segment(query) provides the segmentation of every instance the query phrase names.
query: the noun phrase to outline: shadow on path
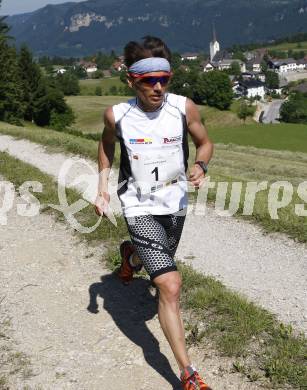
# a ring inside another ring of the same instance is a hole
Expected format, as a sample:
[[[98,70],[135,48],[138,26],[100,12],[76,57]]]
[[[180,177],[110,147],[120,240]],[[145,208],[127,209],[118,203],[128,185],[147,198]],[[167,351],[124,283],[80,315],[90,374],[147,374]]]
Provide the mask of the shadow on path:
[[[162,376],[172,385],[174,390],[181,389],[181,385],[179,379],[174,373],[165,355],[160,352],[159,343],[147,327],[146,322],[154,317],[157,312],[157,298],[151,295],[149,290],[150,282],[141,278],[137,278],[128,286],[123,285],[118,279],[116,275],[106,275],[101,277],[101,282],[92,284],[89,289],[90,298],[90,302],[87,309],[92,313],[98,313],[98,307],[97,296],[103,299],[103,307],[112,317],[118,328],[133,342],[142,348],[146,362]]]

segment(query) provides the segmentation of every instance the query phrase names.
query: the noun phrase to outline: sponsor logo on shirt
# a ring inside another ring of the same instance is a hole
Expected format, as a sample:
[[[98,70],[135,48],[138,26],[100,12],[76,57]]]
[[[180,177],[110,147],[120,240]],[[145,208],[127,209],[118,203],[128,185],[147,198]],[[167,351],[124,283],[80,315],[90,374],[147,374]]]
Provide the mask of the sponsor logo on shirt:
[[[141,139],[129,139],[129,143],[132,144],[152,144],[152,139],[150,138],[143,138]]]
[[[170,137],[162,139],[164,140],[163,143],[165,144],[169,144],[176,143],[180,141],[181,141],[182,137],[181,135],[178,136]]]

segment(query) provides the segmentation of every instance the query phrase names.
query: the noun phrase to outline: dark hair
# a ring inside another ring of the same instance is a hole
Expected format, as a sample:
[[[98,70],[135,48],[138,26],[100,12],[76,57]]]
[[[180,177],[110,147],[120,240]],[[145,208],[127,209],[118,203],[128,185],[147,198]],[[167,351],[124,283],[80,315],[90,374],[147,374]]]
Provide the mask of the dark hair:
[[[171,53],[169,49],[163,41],[159,38],[151,36],[146,36],[142,38],[142,42],[138,42],[132,41],[128,42],[124,49],[124,58],[125,64],[128,68],[134,63],[142,59],[153,57],[159,57],[166,58],[169,62],[171,59]]]

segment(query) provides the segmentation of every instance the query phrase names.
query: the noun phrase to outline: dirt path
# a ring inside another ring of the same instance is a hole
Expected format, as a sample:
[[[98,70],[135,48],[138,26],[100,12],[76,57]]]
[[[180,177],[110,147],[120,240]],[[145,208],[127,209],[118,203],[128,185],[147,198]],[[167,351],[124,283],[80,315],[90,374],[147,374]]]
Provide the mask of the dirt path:
[[[291,324],[307,333],[307,245],[297,243],[281,234],[265,235],[258,226],[244,221],[239,221],[233,218],[217,216],[212,209],[208,209],[206,216],[196,216],[192,214],[188,216],[179,248],[177,253],[179,258],[190,264],[199,271],[209,274],[219,279],[228,286],[243,293],[248,297],[276,314],[283,321]],[[67,155],[57,153],[51,154],[46,152],[43,147],[25,140],[16,140],[9,136],[0,136],[0,150],[7,150],[11,155],[38,167],[43,171],[57,178],[62,165],[67,159]],[[76,161],[66,178],[68,184],[72,182],[82,174],[90,174],[90,169],[78,160],[78,157],[73,157]],[[120,207],[117,195],[113,194],[111,206],[116,212],[120,212]],[[86,193],[87,199],[92,199],[96,189],[95,178],[93,177],[91,191]],[[113,172],[111,181],[114,193],[116,189],[117,173]],[[76,186],[81,192],[85,191],[87,184],[81,182]],[[86,160],[86,164],[92,166],[95,172],[96,166],[94,162]]]
[[[10,375],[11,390],[27,389],[78,390],[135,390],[178,389],[177,368],[160,328],[156,313],[156,300],[146,280],[137,279],[129,288],[124,286],[104,268],[101,262],[104,247],[90,247],[74,238],[71,231],[66,225],[54,221],[52,216],[44,214],[31,218],[19,217],[13,209],[8,216],[8,226],[0,226],[0,272],[1,276],[0,297],[4,297],[0,308],[11,318],[11,336],[16,350],[27,354],[30,358],[33,375],[26,379],[18,375]],[[191,354],[196,365],[204,372],[215,390],[253,390],[259,388],[237,375],[231,373],[231,362],[214,356],[211,352],[191,349]],[[12,343],[12,340],[1,340],[1,348],[5,348],[5,343]]]

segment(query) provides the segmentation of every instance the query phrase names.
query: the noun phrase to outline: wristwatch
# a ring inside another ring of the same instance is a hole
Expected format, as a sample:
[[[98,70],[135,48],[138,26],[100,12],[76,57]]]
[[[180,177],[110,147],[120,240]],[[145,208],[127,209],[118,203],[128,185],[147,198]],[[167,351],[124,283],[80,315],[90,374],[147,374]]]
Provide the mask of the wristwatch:
[[[203,161],[199,160],[201,161],[196,161],[195,164],[199,165],[202,169],[205,175],[208,171],[208,167],[207,164]]]

